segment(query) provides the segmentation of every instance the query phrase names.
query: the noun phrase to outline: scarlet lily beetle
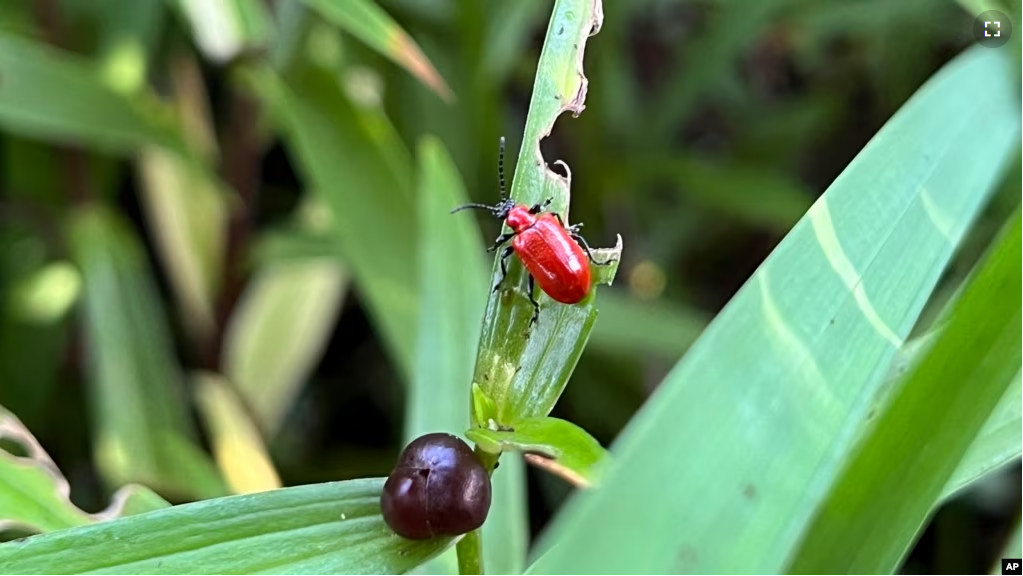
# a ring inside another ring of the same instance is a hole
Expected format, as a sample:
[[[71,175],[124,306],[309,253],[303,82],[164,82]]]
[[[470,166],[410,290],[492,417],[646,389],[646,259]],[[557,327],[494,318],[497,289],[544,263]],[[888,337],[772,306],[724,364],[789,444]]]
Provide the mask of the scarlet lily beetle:
[[[487,252],[492,252],[511,239],[513,244],[505,248],[500,255],[501,277],[491,291],[497,291],[507,275],[507,260],[513,253],[517,255],[529,273],[528,292],[534,311],[530,324],[536,323],[539,315],[539,304],[534,297],[534,282],[538,283],[543,291],[556,301],[566,304],[577,304],[589,293],[591,286],[591,274],[587,259],[598,266],[610,265],[614,260],[599,262],[595,260],[586,241],[578,232],[582,224],[566,227],[559,213],[542,211],[552,203],[553,197],[530,207],[524,204],[516,204],[506,193],[504,175],[504,158],[505,140],[503,136],[500,140],[499,160],[498,164],[501,201],[495,205],[471,203],[456,207],[451,213],[470,208],[489,210],[495,217],[503,220],[512,231],[498,237]]]

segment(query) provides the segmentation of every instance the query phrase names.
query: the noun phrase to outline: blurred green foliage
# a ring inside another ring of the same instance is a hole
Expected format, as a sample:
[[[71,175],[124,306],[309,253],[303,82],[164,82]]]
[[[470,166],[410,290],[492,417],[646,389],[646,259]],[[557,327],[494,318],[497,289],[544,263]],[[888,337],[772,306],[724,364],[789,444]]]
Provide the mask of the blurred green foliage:
[[[385,475],[409,435],[436,428],[463,433],[469,412],[469,367],[445,362],[469,354],[484,295],[467,293],[484,269],[461,251],[469,240],[497,237],[498,224],[481,220],[479,236],[464,220],[440,226],[421,212],[457,201],[497,199],[497,138],[507,136],[511,158],[520,157],[527,109],[552,2],[421,0],[132,0],[7,0],[0,14],[0,404],[20,420],[2,435],[0,472],[43,491],[25,501],[0,499],[0,527],[47,531],[137,510],[278,486]],[[602,287],[592,336],[553,415],[576,423],[608,447],[694,341],[864,146],[935,72],[971,45],[974,15],[998,8],[1020,23],[1020,1],[1001,0],[638,0],[605,2],[603,28],[585,47],[588,90],[582,115],[563,115],[540,144],[545,161],[564,160],[572,170],[571,222],[583,222],[592,246],[611,246],[619,233],[628,246],[613,287]],[[1018,437],[1001,429],[1020,418],[1004,399],[944,489],[956,493],[905,560],[904,572],[986,571],[1019,523]],[[1019,149],[1012,167],[985,176],[1003,182],[950,250],[948,269],[937,270],[913,336],[941,329],[975,267],[1019,204]],[[529,526],[536,535],[570,492],[564,481],[505,460],[499,527],[484,542],[497,570],[522,570],[528,477]],[[1014,64],[1006,82],[1018,99],[1021,26],[1004,51]],[[958,565],[945,550],[949,532],[971,561]],[[65,474],[23,473],[18,455]],[[858,461],[844,482],[871,476],[872,464]],[[45,452],[35,453],[18,429],[29,429]],[[223,375],[213,397],[204,382],[209,373]],[[1018,366],[1004,397],[1018,400]],[[447,374],[452,381],[423,384],[424,374]],[[48,514],[28,518],[41,501]],[[18,501],[20,517],[2,507]],[[713,421],[699,433],[715,435]]]

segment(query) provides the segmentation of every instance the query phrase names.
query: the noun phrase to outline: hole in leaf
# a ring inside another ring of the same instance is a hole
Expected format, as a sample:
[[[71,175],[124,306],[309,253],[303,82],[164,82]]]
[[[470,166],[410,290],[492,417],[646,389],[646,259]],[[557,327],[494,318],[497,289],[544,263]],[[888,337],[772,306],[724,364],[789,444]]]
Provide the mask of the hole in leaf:
[[[29,455],[28,449],[21,443],[15,441],[8,438],[0,438],[0,449],[16,457],[28,457]]]

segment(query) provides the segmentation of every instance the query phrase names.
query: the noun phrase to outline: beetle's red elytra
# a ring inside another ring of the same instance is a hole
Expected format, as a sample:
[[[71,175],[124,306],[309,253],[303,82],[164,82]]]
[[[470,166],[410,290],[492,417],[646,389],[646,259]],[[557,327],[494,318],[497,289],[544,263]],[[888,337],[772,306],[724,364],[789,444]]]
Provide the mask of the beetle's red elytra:
[[[578,232],[581,224],[566,227],[560,215],[554,212],[543,212],[552,202],[552,197],[531,207],[523,204],[516,204],[506,196],[503,166],[505,140],[502,136],[500,140],[499,171],[501,202],[495,205],[471,203],[455,208],[452,213],[469,208],[489,210],[496,217],[505,221],[511,232],[501,235],[487,251],[493,251],[510,240],[512,244],[502,251],[500,259],[501,277],[492,290],[497,291],[507,274],[507,260],[513,253],[517,255],[529,274],[529,298],[534,307],[534,313],[530,323],[535,323],[539,316],[539,304],[534,297],[534,282],[554,300],[564,304],[575,304],[583,300],[590,291],[592,279],[588,261],[600,266],[612,264],[613,260],[599,262],[594,259],[586,241]]]

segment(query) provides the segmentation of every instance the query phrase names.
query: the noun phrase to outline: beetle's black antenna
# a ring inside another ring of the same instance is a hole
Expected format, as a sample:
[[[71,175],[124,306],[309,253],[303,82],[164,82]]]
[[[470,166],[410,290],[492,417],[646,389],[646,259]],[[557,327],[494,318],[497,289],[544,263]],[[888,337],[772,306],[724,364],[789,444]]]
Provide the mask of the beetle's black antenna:
[[[502,200],[506,200],[506,192],[504,170],[505,137],[501,136],[499,143],[499,155],[498,166],[500,190]]]
[[[453,214],[462,210],[472,208],[480,209],[484,209],[495,213],[495,206],[477,203],[468,203],[455,208],[449,214]]]

